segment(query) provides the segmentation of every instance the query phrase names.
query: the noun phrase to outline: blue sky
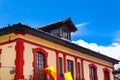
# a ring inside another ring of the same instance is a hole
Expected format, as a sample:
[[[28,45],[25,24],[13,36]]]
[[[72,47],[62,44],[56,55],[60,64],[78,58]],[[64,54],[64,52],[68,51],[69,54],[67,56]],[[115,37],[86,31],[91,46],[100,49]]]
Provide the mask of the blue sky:
[[[72,40],[76,41],[77,40],[81,39],[89,43],[95,43],[99,45],[107,46],[110,45],[115,42],[119,43],[120,41],[120,0],[33,0],[0,0],[0,27],[7,26],[5,25],[21,22],[29,25],[33,27],[40,26],[49,23],[59,20],[69,17],[71,17],[72,20],[79,30],[76,33],[72,34]]]
[[[69,17],[71,17],[71,18],[75,25],[82,24],[86,24],[81,27],[82,26],[77,26],[78,30],[79,36],[73,36],[72,39],[73,40],[83,39],[84,40],[91,43],[92,42],[94,42],[98,44],[99,45],[109,45],[113,42],[116,41],[117,36],[120,37],[120,1],[118,0],[77,0],[33,0],[1,0],[0,3],[0,27],[6,26],[6,25],[15,23],[22,22],[31,26],[34,27],[46,24],[59,20]]]
[[[78,29],[78,31],[72,34],[72,41],[77,44],[81,46],[85,47],[100,53],[120,60],[120,0],[0,0],[0,27],[3,27],[8,25],[9,24],[14,24],[20,22],[27,24],[33,27],[40,26],[59,20],[66,19],[64,18],[70,17]],[[115,64],[115,68],[120,68],[120,64],[116,65]]]

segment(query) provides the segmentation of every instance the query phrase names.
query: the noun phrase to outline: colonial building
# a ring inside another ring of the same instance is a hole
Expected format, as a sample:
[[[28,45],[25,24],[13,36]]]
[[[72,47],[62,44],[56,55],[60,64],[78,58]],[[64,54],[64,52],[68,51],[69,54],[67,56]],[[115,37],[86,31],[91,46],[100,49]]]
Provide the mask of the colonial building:
[[[10,25],[6,27],[0,28],[0,80],[16,80],[20,79],[25,80],[39,80],[38,74],[38,70],[40,70],[49,66],[54,66],[56,70],[56,74],[61,74],[65,72],[70,71],[74,80],[115,80],[114,75],[113,76],[112,72],[114,69],[114,64],[116,64],[120,61],[99,53],[75,44],[71,42],[71,33],[77,31],[77,29],[69,17],[66,19],[62,20],[49,24],[35,28],[33,28],[27,25],[25,25],[21,23]],[[49,79],[43,78],[44,80],[48,80]],[[56,77],[54,78],[57,80]]]

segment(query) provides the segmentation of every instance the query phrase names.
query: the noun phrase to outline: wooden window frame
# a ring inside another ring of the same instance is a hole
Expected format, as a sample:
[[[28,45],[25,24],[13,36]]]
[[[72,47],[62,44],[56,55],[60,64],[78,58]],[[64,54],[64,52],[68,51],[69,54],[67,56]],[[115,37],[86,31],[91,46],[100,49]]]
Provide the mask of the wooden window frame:
[[[69,71],[70,71],[73,77],[74,80],[74,62],[71,60],[67,59],[67,71]],[[70,69],[71,70],[69,70],[69,69]]]
[[[45,58],[45,67],[48,67],[48,59],[47,61],[48,57],[48,54],[44,49],[40,48],[34,48],[33,50],[32,48],[33,54],[33,58],[34,56],[33,61],[33,65],[32,63],[33,67],[34,70],[33,71],[34,75],[33,73],[33,79],[36,80],[37,80],[36,69],[36,53],[39,52],[43,54]]]
[[[63,72],[63,61],[62,57],[59,57],[59,64],[58,62],[59,70],[59,74],[62,74]]]
[[[94,64],[90,64],[89,67],[89,72],[90,80],[98,80],[98,76],[97,73],[98,75],[97,66]],[[93,69],[91,68],[95,69],[95,74],[94,72],[95,76],[95,79],[92,79],[91,69]]]
[[[109,80],[110,80],[110,74],[110,70],[107,68],[103,68],[104,80]],[[107,79],[106,78],[105,72],[107,71],[108,72],[108,76],[109,78]]]
[[[78,70],[77,73],[78,71],[78,80],[81,80],[81,66],[80,62],[77,62],[77,66]]]

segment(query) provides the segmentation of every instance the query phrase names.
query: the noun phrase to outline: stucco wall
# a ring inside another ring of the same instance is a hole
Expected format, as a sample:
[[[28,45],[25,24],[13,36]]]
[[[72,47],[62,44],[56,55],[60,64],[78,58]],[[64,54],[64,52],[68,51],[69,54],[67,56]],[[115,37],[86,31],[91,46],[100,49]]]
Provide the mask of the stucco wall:
[[[75,67],[76,69],[75,62],[75,57],[73,56],[78,56],[77,62],[80,62],[81,64],[81,59],[86,59],[84,60],[83,60],[83,64],[84,68],[83,68],[85,80],[90,80],[89,75],[89,64],[94,63],[97,67],[98,77],[99,75],[98,80],[103,80],[104,76],[103,75],[103,68],[107,68],[106,67],[110,70],[110,74],[111,80],[114,80],[112,73],[111,74],[112,70],[113,64],[110,62],[103,60],[99,58],[94,57],[78,51],[72,49],[58,44],[56,43],[54,43],[50,41],[40,38],[27,34],[23,36],[24,35],[14,35],[13,33],[11,34],[0,37],[0,39],[3,39],[0,42],[2,42],[7,41],[9,36],[11,35],[12,37],[12,39],[19,38],[25,39],[27,41],[25,42],[24,43],[24,67],[23,71],[24,77],[25,79],[29,79],[29,76],[32,75],[33,75],[33,54],[32,49],[35,48],[41,48],[45,50],[48,54],[48,66],[54,66],[56,70],[57,65],[56,67],[56,50],[57,50],[59,54],[58,56],[63,58],[65,56],[62,54],[66,54],[66,60],[68,59],[73,61],[74,65],[74,73],[76,78],[76,74]],[[16,55],[15,47],[16,43],[14,42],[12,43],[11,43],[3,45],[0,46],[0,50],[1,48],[2,50],[0,61],[2,63],[2,67],[0,69],[0,76],[1,80],[9,80],[14,78],[14,74],[10,74],[9,71],[11,67],[15,67],[15,63]],[[64,65],[64,60],[63,62],[63,67]],[[7,67],[9,68],[4,68]],[[81,70],[82,72],[82,67]],[[98,63],[100,64],[97,64]],[[100,65],[101,64],[103,65]],[[82,78],[82,75],[81,76]]]
[[[1,80],[9,80],[12,79],[10,80],[14,79],[14,74],[10,74],[10,72],[9,72],[12,67],[15,67],[15,56],[16,58],[15,45],[17,43],[11,43],[4,45],[0,46],[0,49],[2,49],[1,56],[1,61],[0,59],[1,62],[0,75]]]
[[[32,64],[33,60],[33,56],[32,49],[36,47],[37,46],[34,46],[30,44],[24,43],[24,48],[25,46],[24,53],[24,77],[25,79],[29,79],[29,76],[32,75],[33,75],[33,68]]]
[[[39,48],[41,48],[41,47],[30,44],[26,43],[24,43],[25,50],[24,51],[24,63],[25,61],[24,68],[24,75],[25,79],[29,79],[29,76],[32,75],[33,77],[33,69],[34,71],[33,67],[32,62],[33,64],[33,54],[32,49]],[[43,49],[48,53],[48,66],[54,66],[55,70],[56,68],[56,55],[55,51],[53,51],[46,49],[42,48]]]
[[[113,64],[112,63],[99,58],[91,56],[86,54],[72,49],[58,44],[44,39],[40,38],[27,34],[23,37],[23,38],[36,43],[49,47],[55,49],[66,52],[70,54],[72,54],[86,59],[100,63],[106,65],[113,67]],[[68,43],[68,45],[69,45],[69,44]]]
[[[104,80],[104,74],[103,69],[106,68],[109,70],[110,70],[110,80],[114,80],[114,77],[112,73],[113,70],[111,68],[107,67],[97,64],[94,63],[94,64],[97,68],[97,72],[98,80]],[[89,65],[92,64],[93,64],[93,63],[86,61],[84,61],[84,71],[85,75],[84,73],[85,77],[85,80],[90,80],[90,76]]]

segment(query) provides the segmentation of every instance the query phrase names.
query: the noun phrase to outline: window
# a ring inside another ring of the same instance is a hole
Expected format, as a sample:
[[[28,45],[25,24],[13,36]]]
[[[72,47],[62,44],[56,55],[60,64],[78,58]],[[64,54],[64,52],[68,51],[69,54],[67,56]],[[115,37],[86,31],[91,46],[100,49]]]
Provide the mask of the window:
[[[66,38],[68,37],[68,34],[66,30],[63,30],[63,37]]]
[[[51,34],[55,36],[60,37],[60,30],[58,29],[54,29],[56,30],[52,30],[51,33]]]
[[[70,34],[68,30],[63,30],[63,37],[67,39],[70,39]]]
[[[37,71],[43,69],[45,67],[44,60],[44,55],[42,53],[38,52],[36,54],[36,69]]]
[[[80,70],[80,63],[78,61],[78,80],[81,80],[81,76],[79,75],[81,75]]]
[[[90,68],[91,80],[96,80],[96,69],[93,67]]]
[[[71,37],[71,36],[69,28],[65,26],[62,26],[60,29],[60,27],[56,29],[50,31],[51,34],[57,37],[61,37],[67,39],[69,39],[70,41]]]
[[[110,73],[108,72],[111,72],[107,69],[105,68],[103,69],[104,75],[104,80],[110,80]]]
[[[33,60],[33,68],[34,66],[33,75],[33,80],[48,80],[45,78],[47,78],[45,74],[41,72],[37,72],[40,70],[44,68],[48,65],[48,61],[47,63],[48,59],[47,61],[48,53],[43,49],[39,48],[35,48],[31,50],[34,50],[32,51],[33,53],[33,57],[34,55]]]
[[[73,77],[74,80],[74,72],[73,61],[71,60],[67,60],[67,71],[70,71]]]
[[[89,65],[90,67],[90,80],[97,80],[97,67],[93,64]]]
[[[36,69],[37,77],[38,79],[36,80],[42,80],[40,79],[45,80],[46,80],[45,76],[46,77],[45,73],[37,72],[40,70],[44,68],[45,66],[44,59],[45,61],[44,56],[42,53],[38,52],[36,54]]]
[[[71,39],[70,35],[71,37],[70,32],[70,31],[68,27],[66,26],[68,25],[64,25],[63,27],[62,25],[62,37],[70,40]]]
[[[63,58],[59,57],[59,73],[62,74],[63,73],[62,68],[63,70],[62,65],[62,59]]]

